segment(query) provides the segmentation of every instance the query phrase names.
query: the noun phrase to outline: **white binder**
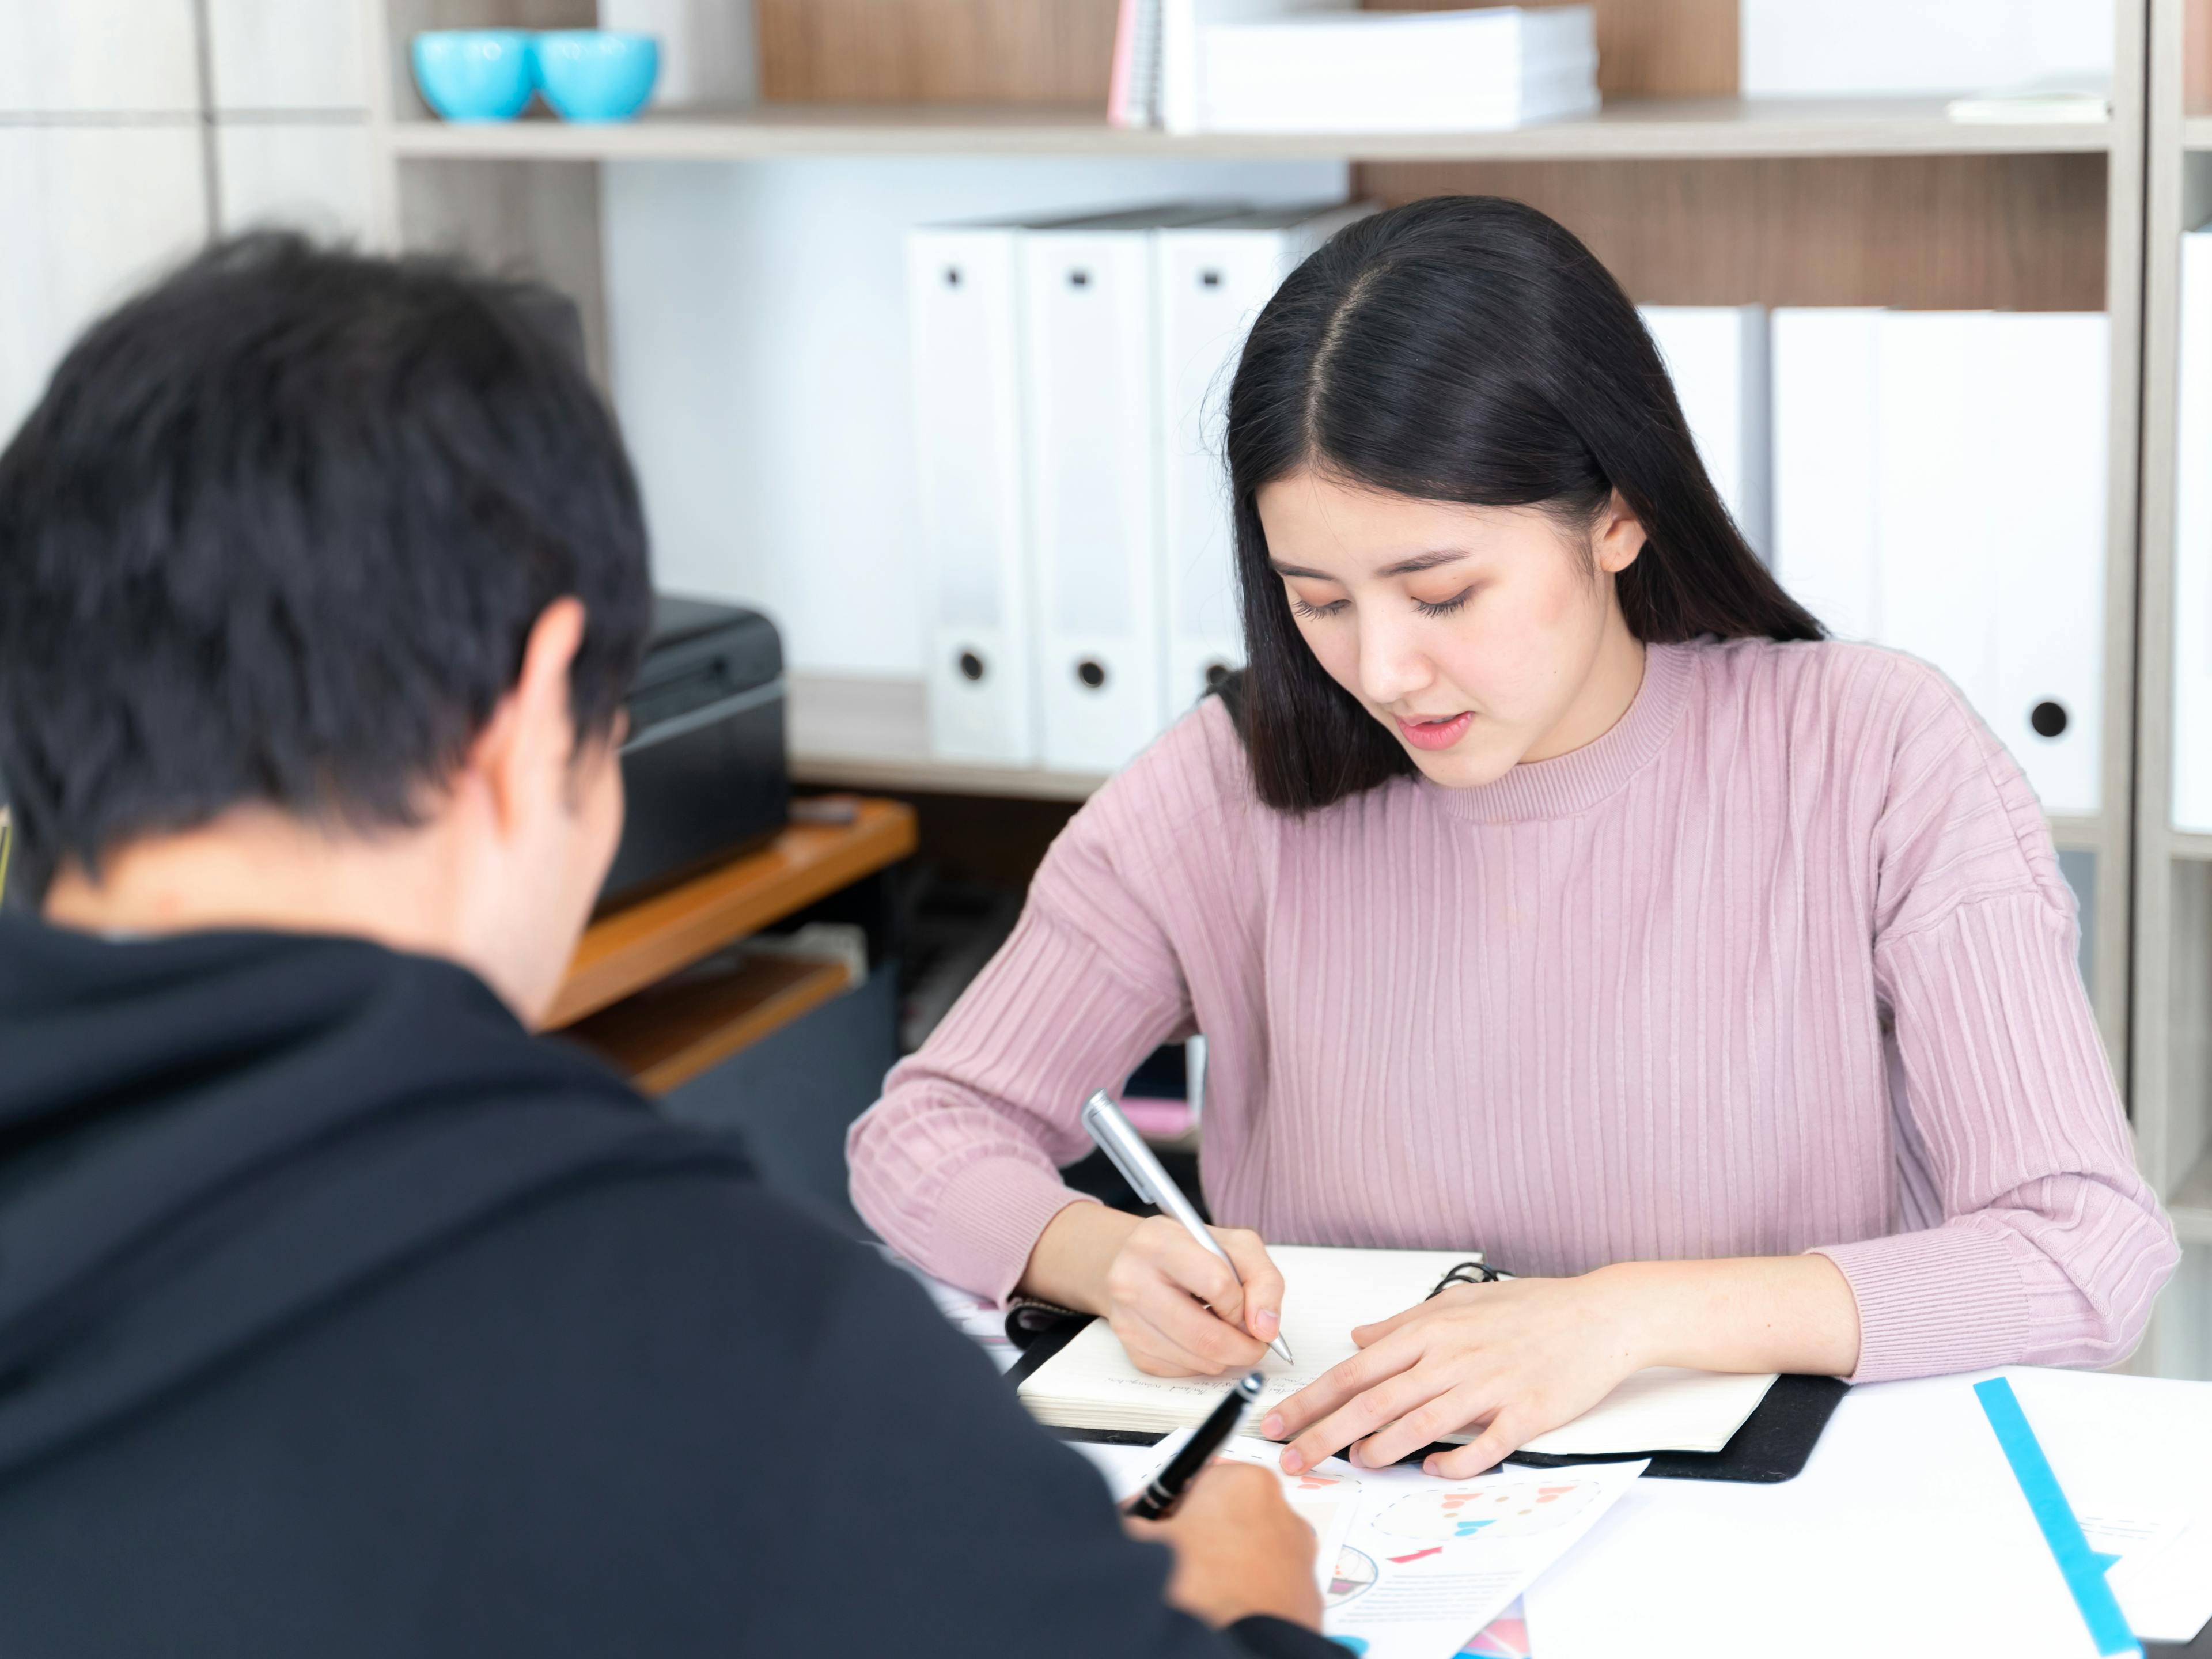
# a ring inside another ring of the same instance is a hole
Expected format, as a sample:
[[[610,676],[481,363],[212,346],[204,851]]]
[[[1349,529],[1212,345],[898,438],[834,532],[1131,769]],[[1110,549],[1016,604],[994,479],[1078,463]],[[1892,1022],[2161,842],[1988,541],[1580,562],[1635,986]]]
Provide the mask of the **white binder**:
[[[1205,695],[1218,677],[1243,663],[1243,654],[1224,440],[1228,394],[1243,343],[1260,310],[1292,270],[1338,229],[1373,210],[1366,204],[1254,210],[1206,223],[1161,229],[1154,243],[1159,311],[1158,329],[1159,410],[1166,717],[1170,722]]]
[[[1023,483],[1022,291],[1019,228],[1006,224],[915,228],[908,237],[913,374],[921,490],[928,714],[932,754],[941,758],[1025,767],[1039,759],[1035,711],[1027,527]]]
[[[1099,773],[1120,768],[1164,726],[1155,295],[1152,234],[1160,228],[1218,216],[1218,206],[1140,210],[1030,228],[1022,239],[1030,524],[1042,760],[1050,769]]]
[[[1778,309],[1771,315],[1772,568],[1784,586],[1838,638],[1867,641],[1877,639],[1875,501],[1877,487],[1875,386],[1881,312],[1871,309]]]
[[[1665,362],[1705,469],[1747,541],[1763,561],[1771,559],[1769,341],[1766,311],[1760,306],[1735,307],[1644,307],[1640,313]]]
[[[1774,316],[1777,568],[1784,582],[1840,636],[1865,638],[1916,655],[1942,670],[2017,760],[2048,814],[2088,815],[2100,807],[2108,326],[2102,314],[1783,311]]]
[[[2198,230],[2182,238],[2176,526],[2172,604],[2173,635],[2173,708],[2172,822],[2176,830],[2212,834],[2212,230]]]

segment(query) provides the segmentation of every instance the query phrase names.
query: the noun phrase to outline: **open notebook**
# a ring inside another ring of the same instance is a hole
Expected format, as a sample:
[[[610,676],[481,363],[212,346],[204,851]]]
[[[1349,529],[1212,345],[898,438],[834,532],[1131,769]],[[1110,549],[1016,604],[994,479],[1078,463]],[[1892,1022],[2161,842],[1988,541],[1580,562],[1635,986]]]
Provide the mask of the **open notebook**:
[[[1349,1331],[1419,1303],[1467,1253],[1274,1246],[1269,1251],[1286,1279],[1282,1333],[1297,1363],[1288,1364],[1270,1352],[1261,1363],[1268,1384],[1249,1420],[1255,1423],[1280,1401],[1356,1352]],[[1523,1450],[1563,1456],[1655,1451],[1718,1452],[1763,1399],[1775,1378],[1652,1367],[1634,1374],[1585,1415],[1527,1443]],[[1199,1422],[1218,1401],[1224,1384],[1217,1378],[1158,1378],[1138,1371],[1104,1320],[1094,1320],[1021,1383],[1019,1395],[1037,1420],[1054,1427],[1165,1433]],[[1446,1437],[1465,1442],[1473,1432]]]

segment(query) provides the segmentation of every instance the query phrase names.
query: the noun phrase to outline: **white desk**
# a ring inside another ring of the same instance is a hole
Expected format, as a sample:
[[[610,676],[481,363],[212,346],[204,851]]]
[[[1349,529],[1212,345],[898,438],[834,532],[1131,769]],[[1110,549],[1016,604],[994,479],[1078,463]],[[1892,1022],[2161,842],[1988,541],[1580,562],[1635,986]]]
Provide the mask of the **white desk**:
[[[2150,1514],[2193,1504],[2202,1519],[2174,1543],[2162,1571],[2212,1587],[2212,1384],[2018,1370],[1857,1389],[1841,1404],[1802,1476],[1775,1486],[1644,1480],[1527,1595],[1531,1646],[1544,1659],[1911,1659],[1912,1656],[2003,1655],[2005,1659],[2089,1659],[2095,1649],[1971,1386],[1988,1375],[2008,1376],[2075,1513]]]

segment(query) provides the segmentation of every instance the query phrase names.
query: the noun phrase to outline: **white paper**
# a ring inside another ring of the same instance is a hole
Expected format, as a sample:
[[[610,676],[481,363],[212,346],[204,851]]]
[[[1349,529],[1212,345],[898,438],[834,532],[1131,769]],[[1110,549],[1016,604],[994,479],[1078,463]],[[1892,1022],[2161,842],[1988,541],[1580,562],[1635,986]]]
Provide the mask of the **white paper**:
[[[1636,1462],[1547,1471],[1505,1469],[1469,1482],[1434,1480],[1411,1465],[1358,1473],[1360,1492],[1358,1512],[1325,1598],[1324,1633],[1370,1659],[1449,1659],[1575,1546],[1636,1483],[1646,1464]]]
[[[1447,1659],[1516,1602],[1523,1590],[1587,1532],[1644,1471],[1644,1462],[1588,1465],[1568,1470],[1504,1469],[1471,1481],[1439,1480],[1407,1464],[1378,1471],[1357,1469],[1334,1456],[1296,1476],[1280,1472],[1280,1447],[1250,1437],[1236,1437],[1224,1446],[1221,1459],[1267,1468],[1280,1479],[1285,1500],[1317,1535],[1316,1569],[1324,1600],[1324,1633],[1365,1659]],[[1172,1454],[1164,1442],[1131,1493]]]
[[[2120,1558],[2106,1577],[2139,1639],[2187,1643],[2212,1617],[2212,1384],[2059,1370],[2022,1369],[2008,1372],[2023,1412],[2092,1547]]]
[[[1972,1387],[1975,1376],[1857,1387],[1842,1401],[1800,1477],[1778,1486],[1656,1480],[1639,1483],[1576,1551],[1528,1592],[1531,1648],[1547,1659],[1716,1659],[1716,1656],[1790,1656],[1790,1659],[1866,1659],[1867,1655],[2004,1655],[2006,1659],[2093,1659],[2094,1645]],[[2021,1387],[2022,1407],[2043,1434],[2036,1395]]]

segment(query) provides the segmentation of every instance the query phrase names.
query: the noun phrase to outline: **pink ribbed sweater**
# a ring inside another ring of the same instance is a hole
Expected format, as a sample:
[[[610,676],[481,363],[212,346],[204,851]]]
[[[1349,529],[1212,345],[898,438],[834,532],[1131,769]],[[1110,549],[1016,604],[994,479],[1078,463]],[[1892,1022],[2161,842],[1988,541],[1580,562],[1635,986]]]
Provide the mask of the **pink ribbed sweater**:
[[[1849,1278],[1862,1316],[1861,1381],[2014,1363],[2106,1364],[2131,1347],[2177,1255],[2172,1229],[2134,1168],[2128,1134],[2075,966],[2076,921],[2039,811],[2019,770],[1940,675],[1909,659],[1864,647],[1744,641],[1650,648],[1642,690],[1620,724],[1594,744],[1467,791],[1404,779],[1298,819],[1260,806],[1225,710],[1209,700],[1097,795],[1053,846],[1012,939],[850,1136],[854,1202],[884,1238],[933,1273],[983,1294],[1007,1294],[1046,1222],[1073,1198],[1055,1172],[1089,1150],[1076,1109],[1162,1042],[1201,1030],[1208,1038],[1203,1179],[1213,1216],[1281,1243],[1480,1249],[1521,1274],[1573,1274],[1613,1261],[1826,1251]]]

